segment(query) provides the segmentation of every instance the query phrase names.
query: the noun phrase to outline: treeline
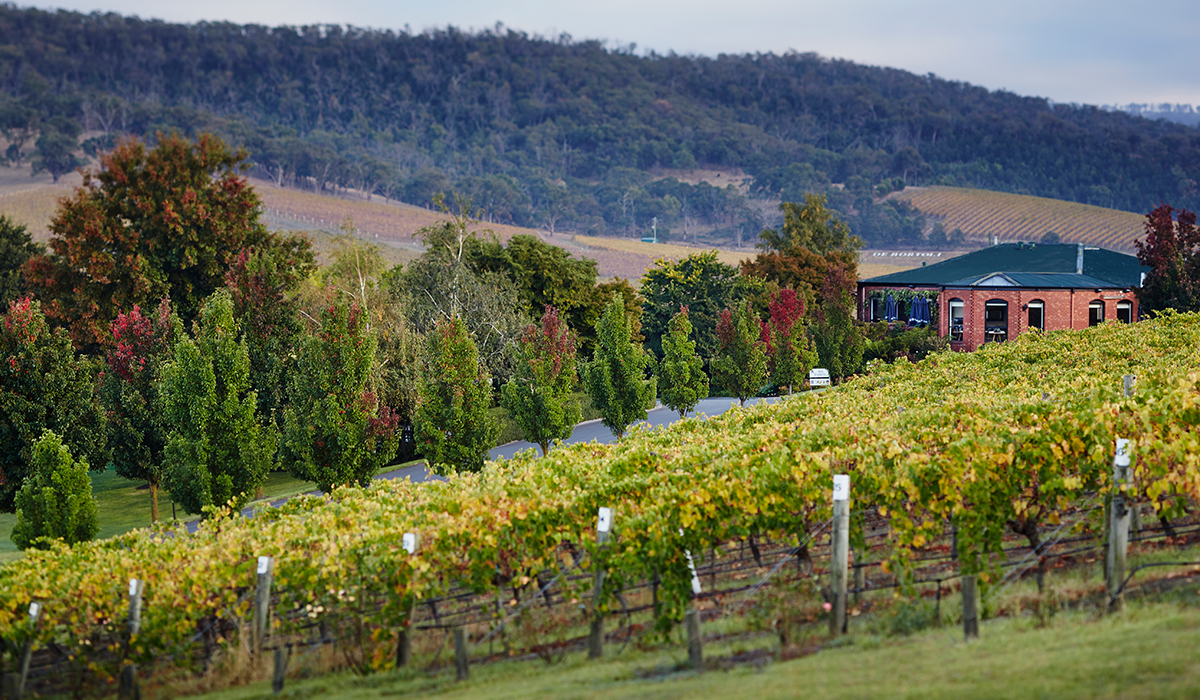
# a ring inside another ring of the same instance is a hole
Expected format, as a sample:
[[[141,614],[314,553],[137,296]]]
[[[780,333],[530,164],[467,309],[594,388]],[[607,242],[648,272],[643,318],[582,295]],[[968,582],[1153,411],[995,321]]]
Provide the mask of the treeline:
[[[714,389],[742,400],[771,389],[791,391],[818,362],[839,378],[858,371],[868,350],[868,329],[853,318],[858,241],[816,196],[783,207],[784,225],[761,234],[763,252],[740,270],[717,261],[716,251],[700,252],[678,262],[661,261],[642,278],[640,294],[624,280],[599,282],[594,261],[581,260],[533,236],[516,236],[505,244],[478,228],[468,201],[434,198],[446,216],[442,223],[420,230],[427,249],[415,262],[388,268],[378,248],[353,238],[349,221],[329,264],[319,268],[307,238],[265,230],[256,194],[241,174],[247,162],[216,137],[204,134],[195,142],[168,136],[153,148],[132,140],[117,146],[54,215],[48,251],[33,244],[24,228],[0,216],[0,279],[5,279],[0,347],[0,510],[17,510],[21,546],[42,546],[41,536],[71,538],[95,529],[58,517],[90,502],[80,470],[113,468],[121,477],[149,482],[155,519],[160,488],[190,514],[244,501],[261,488],[270,470],[285,470],[328,491],[342,484],[365,484],[386,464],[420,454],[437,470],[478,470],[498,436],[496,406],[544,452],[579,422],[581,390],[605,424],[619,436],[659,399],[684,416]],[[906,352],[891,342],[889,355]]]
[[[0,6],[0,27],[8,41],[0,60],[1,119],[12,161],[34,154],[37,139],[82,128],[92,135],[87,152],[111,147],[115,135],[213,131],[252,150],[258,172],[282,185],[324,190],[347,188],[428,206],[437,191],[470,196],[486,220],[535,227],[635,236],[646,233],[656,217],[661,238],[748,237],[780,221],[770,201],[799,201],[805,193],[822,193],[867,244],[925,244],[933,226],[862,195],[904,184],[968,186],[1044,196],[1140,212],[1166,200],[1195,209],[1200,203],[1200,131],[1096,108],[1056,104],[936,78],[805,54],[720,56],[634,55],[633,51],[563,36],[547,40],[498,27],[472,34],[451,28],[414,34],[327,25],[273,28],[217,23],[182,25],[104,14],[87,15]],[[663,168],[742,168],[749,175],[749,198],[735,187],[686,184],[655,176]],[[43,169],[71,170],[61,137],[36,153]]]

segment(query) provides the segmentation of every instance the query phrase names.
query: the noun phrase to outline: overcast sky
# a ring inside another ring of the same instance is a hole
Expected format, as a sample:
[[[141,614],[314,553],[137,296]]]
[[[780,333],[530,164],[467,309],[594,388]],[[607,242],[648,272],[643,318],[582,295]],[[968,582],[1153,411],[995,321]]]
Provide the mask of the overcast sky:
[[[1200,3],[1195,0],[1011,0],[986,3],[969,0],[672,0],[606,0],[586,4],[548,0],[445,0],[441,2],[402,0],[213,0],[185,2],[153,0],[65,0],[37,5],[90,12],[98,10],[178,22],[217,20],[271,25],[329,23],[419,32],[432,27],[487,28],[499,22],[512,29],[545,36],[567,33],[576,39],[600,39],[615,47],[636,43],[639,52],[702,54],[799,51],[906,70],[1052,100],[1096,105],[1169,102],[1200,105]]]

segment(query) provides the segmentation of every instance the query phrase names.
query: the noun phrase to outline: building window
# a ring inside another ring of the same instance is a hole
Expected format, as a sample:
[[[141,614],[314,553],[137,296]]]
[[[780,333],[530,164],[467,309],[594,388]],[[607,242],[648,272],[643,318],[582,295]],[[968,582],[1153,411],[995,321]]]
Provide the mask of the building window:
[[[885,298],[877,297],[872,297],[870,300],[870,321],[878,321],[884,318],[886,302]]]
[[[1031,329],[1045,330],[1044,319],[1044,302],[1040,300],[1034,300],[1027,303],[1028,317],[1028,327]]]
[[[1089,326],[1097,326],[1104,322],[1104,302],[1097,300],[1089,303]]]
[[[951,342],[962,342],[964,338],[964,332],[963,328],[964,320],[964,303],[961,299],[956,298],[949,300],[949,333]]]
[[[986,301],[985,310],[984,342],[1002,342],[1007,339],[1008,331],[1008,302],[997,299]]]
[[[1116,315],[1117,313],[1117,320],[1122,323],[1133,323],[1132,303],[1129,301],[1121,301],[1117,303]]]

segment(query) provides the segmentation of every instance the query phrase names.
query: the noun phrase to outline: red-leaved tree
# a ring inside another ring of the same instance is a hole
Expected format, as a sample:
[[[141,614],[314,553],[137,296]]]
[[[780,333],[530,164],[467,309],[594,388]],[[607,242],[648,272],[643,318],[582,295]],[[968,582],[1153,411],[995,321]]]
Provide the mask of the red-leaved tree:
[[[1175,210],[1167,204],[1162,204],[1145,216],[1145,239],[1135,242],[1139,263],[1151,268],[1137,292],[1141,309],[1145,311],[1161,310],[1170,308],[1180,311],[1200,311],[1200,230],[1196,225],[1196,214],[1187,210]]]

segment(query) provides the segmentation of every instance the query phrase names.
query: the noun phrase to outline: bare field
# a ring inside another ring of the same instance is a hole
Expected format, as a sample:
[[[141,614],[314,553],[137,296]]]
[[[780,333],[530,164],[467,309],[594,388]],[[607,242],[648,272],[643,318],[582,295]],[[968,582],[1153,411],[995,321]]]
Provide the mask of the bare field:
[[[1134,240],[1142,236],[1144,217],[1139,214],[1077,203],[1032,196],[963,188],[930,187],[908,189],[890,196],[910,202],[924,213],[944,218],[947,231],[960,229],[970,238],[988,241],[993,234],[1003,241],[1040,241],[1047,232],[1057,232],[1064,243],[1082,243],[1127,252],[1134,252]]]

